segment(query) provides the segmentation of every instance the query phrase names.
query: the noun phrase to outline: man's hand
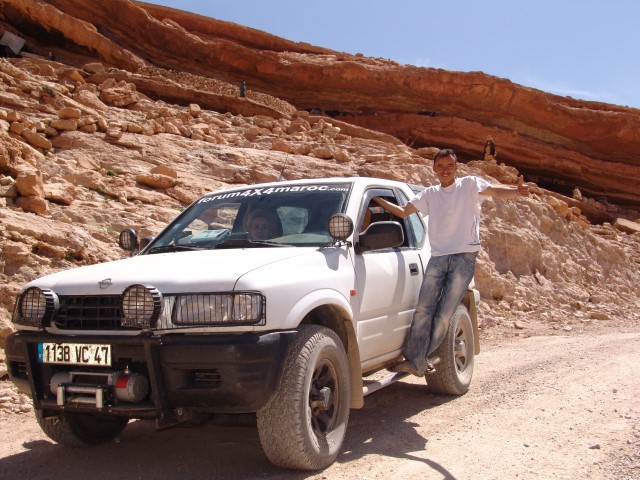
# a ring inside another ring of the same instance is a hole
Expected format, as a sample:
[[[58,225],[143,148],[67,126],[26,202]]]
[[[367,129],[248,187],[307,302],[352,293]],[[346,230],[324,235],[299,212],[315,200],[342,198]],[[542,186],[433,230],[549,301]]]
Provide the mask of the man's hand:
[[[523,196],[529,195],[529,189],[528,185],[524,183],[523,175],[519,175],[516,186],[510,185],[493,185],[482,192],[484,195],[488,195],[503,200],[514,199]]]
[[[396,217],[403,218],[414,213],[418,211],[414,205],[410,203],[406,204],[404,207],[396,205],[380,197],[373,197],[372,200],[382,207],[387,211],[391,213]]]

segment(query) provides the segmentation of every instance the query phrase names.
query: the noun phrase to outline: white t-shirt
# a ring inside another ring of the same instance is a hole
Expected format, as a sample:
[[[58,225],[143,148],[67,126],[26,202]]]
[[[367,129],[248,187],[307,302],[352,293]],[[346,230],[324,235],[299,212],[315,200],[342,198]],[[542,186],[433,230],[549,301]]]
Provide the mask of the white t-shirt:
[[[456,179],[452,185],[444,188],[440,185],[428,187],[409,201],[424,215],[428,215],[428,230],[432,256],[439,256],[458,253],[473,252],[480,250],[480,207],[482,202],[489,197],[479,194],[492,185],[482,178],[474,176],[466,176]]]

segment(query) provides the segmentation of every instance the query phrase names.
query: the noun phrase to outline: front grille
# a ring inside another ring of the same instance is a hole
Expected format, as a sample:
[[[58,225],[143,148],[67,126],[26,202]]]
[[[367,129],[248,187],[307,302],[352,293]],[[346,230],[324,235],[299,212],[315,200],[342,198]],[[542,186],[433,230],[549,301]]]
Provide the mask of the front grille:
[[[27,377],[28,375],[27,365],[26,362],[17,362],[17,366],[16,370],[18,375],[22,377]]]
[[[136,326],[123,326],[122,301],[120,295],[91,295],[87,296],[59,296],[59,308],[52,318],[52,323],[61,330],[95,330],[99,331],[128,330],[141,330]],[[163,309],[155,329],[164,330],[182,329],[198,327],[215,327],[226,326],[231,327],[241,325],[264,325],[266,321],[264,299],[262,300],[261,317],[250,322],[205,322],[199,321],[187,324],[186,323],[178,324],[171,321],[176,297],[171,295],[165,295]],[[196,316],[205,318],[209,314],[208,310]]]
[[[210,370],[203,370],[195,371],[194,374],[195,386],[202,388],[218,388],[221,383],[221,375],[217,369]]]
[[[28,379],[28,373],[27,366],[25,362],[19,362],[9,361],[8,364],[11,371],[12,376],[16,378],[24,379]]]
[[[114,295],[110,296],[59,296],[60,306],[58,311],[54,316],[53,321],[58,328],[72,330],[114,330],[121,329],[121,320],[122,318],[120,304],[120,295]]]

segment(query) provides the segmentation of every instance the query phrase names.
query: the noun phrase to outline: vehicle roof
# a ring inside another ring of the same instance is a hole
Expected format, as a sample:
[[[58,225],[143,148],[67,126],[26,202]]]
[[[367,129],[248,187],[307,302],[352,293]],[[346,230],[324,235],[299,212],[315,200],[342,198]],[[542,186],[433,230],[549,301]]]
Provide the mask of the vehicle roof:
[[[223,191],[238,190],[248,188],[266,188],[287,185],[302,185],[312,183],[327,183],[331,184],[346,183],[350,183],[356,186],[362,187],[373,184],[378,185],[401,186],[408,186],[414,191],[423,187],[414,185],[410,185],[405,182],[375,177],[357,177],[321,177],[302,179],[276,181],[272,182],[230,186],[227,188],[210,192],[207,195]]]

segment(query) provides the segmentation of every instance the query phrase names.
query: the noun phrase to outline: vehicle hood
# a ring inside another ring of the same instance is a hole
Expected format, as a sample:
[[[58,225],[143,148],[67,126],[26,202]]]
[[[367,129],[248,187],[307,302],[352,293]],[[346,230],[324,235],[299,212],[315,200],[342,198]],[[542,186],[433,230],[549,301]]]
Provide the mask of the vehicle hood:
[[[132,284],[141,284],[154,286],[164,294],[176,293],[214,291],[231,291],[240,277],[256,269],[297,257],[317,255],[318,249],[314,247],[287,248],[260,248],[213,250],[140,255],[126,259],[72,269],[52,274],[30,282],[25,288],[33,286],[51,289],[59,295],[119,295]]]

